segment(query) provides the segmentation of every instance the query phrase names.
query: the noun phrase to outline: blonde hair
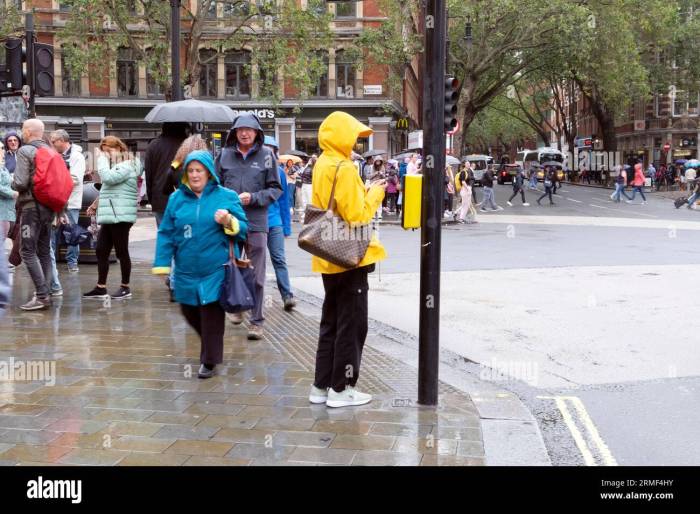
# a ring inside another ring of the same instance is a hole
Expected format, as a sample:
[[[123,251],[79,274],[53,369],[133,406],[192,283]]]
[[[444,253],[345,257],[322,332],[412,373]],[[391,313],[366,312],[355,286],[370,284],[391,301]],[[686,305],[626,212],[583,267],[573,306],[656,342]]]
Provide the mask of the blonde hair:
[[[197,150],[207,150],[208,148],[206,142],[202,138],[200,134],[193,134],[184,140],[178,149],[172,162],[176,162],[180,165],[184,162],[188,154]]]
[[[114,136],[105,136],[100,142],[99,147],[101,151],[105,147],[116,149],[123,153],[127,153],[128,149],[127,145],[120,139]]]

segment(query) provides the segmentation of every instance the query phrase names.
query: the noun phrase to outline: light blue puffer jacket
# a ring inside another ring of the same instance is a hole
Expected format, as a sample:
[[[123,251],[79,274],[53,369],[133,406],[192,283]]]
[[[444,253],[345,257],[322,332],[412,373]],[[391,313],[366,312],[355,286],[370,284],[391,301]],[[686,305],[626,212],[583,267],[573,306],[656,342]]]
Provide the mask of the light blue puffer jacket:
[[[16,217],[14,192],[11,188],[12,179],[9,172],[5,166],[0,165],[0,221],[7,221],[14,222]]]
[[[100,191],[97,213],[97,224],[114,224],[122,222],[135,223],[137,218],[137,203],[138,193],[137,180],[142,172],[141,162],[137,158],[112,165],[108,158],[103,155],[98,158],[97,168],[102,184]]]

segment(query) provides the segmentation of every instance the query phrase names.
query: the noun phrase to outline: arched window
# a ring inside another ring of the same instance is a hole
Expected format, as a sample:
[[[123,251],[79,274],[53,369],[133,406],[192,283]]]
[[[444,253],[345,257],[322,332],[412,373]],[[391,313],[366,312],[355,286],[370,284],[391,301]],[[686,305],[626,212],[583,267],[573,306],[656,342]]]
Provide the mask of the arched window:
[[[251,96],[251,83],[250,72],[251,54],[249,51],[242,50],[238,51],[232,51],[226,52],[224,59],[225,67],[225,93],[227,97],[239,99],[249,99]]]
[[[329,60],[328,53],[324,51],[320,51],[315,55],[321,59],[325,68],[325,72],[320,76],[318,80],[314,91],[312,91],[312,96],[320,98],[324,98],[328,97],[328,87],[329,75],[328,71],[329,67]]]
[[[138,73],[137,75],[138,66],[132,49],[123,47],[118,49],[117,64],[117,84],[118,96],[133,97],[138,95]]]
[[[62,87],[62,93],[64,97],[76,97],[81,95],[81,83],[80,78],[75,79],[72,77],[67,64],[65,55],[61,55],[61,65]]]
[[[356,74],[354,62],[348,58],[346,53],[343,49],[336,51],[336,98],[355,98],[355,84]]]
[[[200,65],[199,92],[200,97],[217,97],[217,92],[218,69],[217,66],[217,54],[216,50],[210,49],[203,49],[199,51]]]

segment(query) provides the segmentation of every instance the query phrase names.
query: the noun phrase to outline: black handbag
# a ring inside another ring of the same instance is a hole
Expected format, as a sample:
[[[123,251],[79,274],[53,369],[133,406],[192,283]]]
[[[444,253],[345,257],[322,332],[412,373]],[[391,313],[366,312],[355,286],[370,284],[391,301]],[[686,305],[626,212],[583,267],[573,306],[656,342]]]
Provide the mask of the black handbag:
[[[231,240],[230,245],[230,259],[225,265],[225,277],[220,296],[219,303],[224,311],[230,313],[238,313],[253,309],[255,305],[255,276],[253,266],[247,258],[236,259],[233,249],[233,243]]]

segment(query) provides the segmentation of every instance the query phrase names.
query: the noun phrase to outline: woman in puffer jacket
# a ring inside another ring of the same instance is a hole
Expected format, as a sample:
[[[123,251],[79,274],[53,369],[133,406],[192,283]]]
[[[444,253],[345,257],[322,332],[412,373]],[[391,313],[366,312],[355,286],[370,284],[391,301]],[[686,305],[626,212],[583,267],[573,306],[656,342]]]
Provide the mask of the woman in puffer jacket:
[[[100,196],[97,200],[97,223],[101,225],[96,246],[96,253],[98,264],[98,282],[94,289],[84,294],[83,298],[106,299],[109,295],[106,288],[109,266],[109,256],[113,247],[120,264],[122,281],[119,290],[110,297],[116,299],[123,299],[132,297],[129,284],[131,271],[131,262],[128,247],[130,230],[137,218],[137,205],[138,193],[137,180],[143,171],[140,161],[130,153],[124,142],[113,136],[107,136],[101,140],[97,160],[97,171],[101,180]],[[95,213],[94,203],[88,210],[88,214]]]
[[[230,260],[231,245],[238,257],[238,244],[243,242],[247,233],[247,219],[237,193],[220,185],[211,154],[200,149],[189,154],[183,164],[184,171],[179,189],[170,195],[166,210],[159,228],[153,273],[167,276],[171,271],[171,261],[175,262],[174,298],[181,306],[183,316],[200,337],[201,343],[199,378],[205,379],[213,376],[215,366],[223,361],[223,340],[225,328],[225,314],[219,303],[220,295],[225,277],[224,265]]]

